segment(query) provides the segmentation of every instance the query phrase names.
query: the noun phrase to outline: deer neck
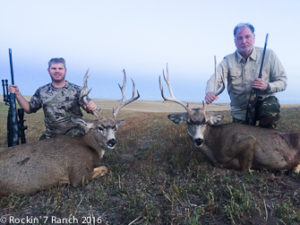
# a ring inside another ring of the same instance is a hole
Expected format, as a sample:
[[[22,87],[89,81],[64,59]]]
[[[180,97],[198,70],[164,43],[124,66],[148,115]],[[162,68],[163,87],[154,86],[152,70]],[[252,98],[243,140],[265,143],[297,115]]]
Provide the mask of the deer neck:
[[[94,150],[98,154],[99,158],[102,158],[104,154],[105,150],[105,149],[102,144],[102,142],[98,143],[100,142],[96,139],[94,134],[92,133],[94,132],[89,132],[84,136],[82,138],[84,143],[90,148]]]
[[[205,142],[208,146],[213,147],[213,146],[217,146],[219,145],[221,140],[223,140],[223,137],[222,139],[224,129],[222,129],[222,126],[218,125],[219,126],[213,125],[207,125],[205,131],[203,135],[204,135]]]

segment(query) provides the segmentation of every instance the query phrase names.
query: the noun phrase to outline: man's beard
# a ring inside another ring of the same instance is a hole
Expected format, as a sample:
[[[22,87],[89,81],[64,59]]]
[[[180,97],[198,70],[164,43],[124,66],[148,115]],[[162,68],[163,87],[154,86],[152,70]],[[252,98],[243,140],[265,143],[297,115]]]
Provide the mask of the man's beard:
[[[65,79],[65,75],[61,75],[63,76],[58,76],[60,77],[56,78],[53,76],[51,76],[52,82],[59,83],[64,81]]]
[[[238,49],[238,51],[241,55],[245,56],[244,55],[248,56],[246,57],[250,56],[253,51],[254,47],[252,46],[253,47],[248,47],[244,49]]]

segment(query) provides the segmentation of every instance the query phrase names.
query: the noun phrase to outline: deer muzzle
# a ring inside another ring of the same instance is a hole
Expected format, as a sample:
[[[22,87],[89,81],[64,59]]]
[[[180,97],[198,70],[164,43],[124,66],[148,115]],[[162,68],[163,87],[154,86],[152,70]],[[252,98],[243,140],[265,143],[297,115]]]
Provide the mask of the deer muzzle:
[[[193,140],[195,147],[199,148],[203,143],[203,139],[199,138]]]
[[[204,142],[204,137],[203,133],[205,129],[205,126],[201,125],[193,124],[189,124],[188,127],[188,133],[193,142],[193,143],[197,148],[201,147],[201,146]]]
[[[113,138],[113,139],[108,140],[106,144],[108,148],[113,149],[114,149],[115,146],[117,142],[116,143],[116,139]]]

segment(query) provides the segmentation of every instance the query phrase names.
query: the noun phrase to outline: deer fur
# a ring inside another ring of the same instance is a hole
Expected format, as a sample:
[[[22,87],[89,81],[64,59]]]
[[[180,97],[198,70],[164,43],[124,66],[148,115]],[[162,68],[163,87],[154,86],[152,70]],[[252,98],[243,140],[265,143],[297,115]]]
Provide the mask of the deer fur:
[[[80,118],[75,121],[86,129],[86,135],[81,137],[60,136],[55,138],[47,139],[34,143],[19,145],[7,148],[0,148],[0,195],[7,195],[11,193],[19,194],[30,193],[49,188],[55,185],[62,184],[70,184],[75,187],[79,185],[83,182],[106,174],[108,170],[105,166],[97,167],[104,154],[106,149],[112,149],[115,147],[108,144],[113,140],[112,136],[108,141],[104,136],[99,129],[100,125],[98,120],[88,122]],[[106,126],[109,122],[110,129],[117,129],[119,122],[116,123],[106,119]]]
[[[274,170],[293,170],[299,173],[300,165],[300,133],[282,132],[277,130],[258,127],[235,123],[223,124],[217,125],[217,123],[223,119],[222,115],[215,114],[211,112],[206,112],[204,108],[192,109],[191,112],[171,114],[167,117],[172,121],[177,124],[181,123],[185,121],[187,123],[188,133],[194,144],[214,165],[227,168],[231,168],[245,171],[246,170],[252,168],[256,169],[263,168]]]

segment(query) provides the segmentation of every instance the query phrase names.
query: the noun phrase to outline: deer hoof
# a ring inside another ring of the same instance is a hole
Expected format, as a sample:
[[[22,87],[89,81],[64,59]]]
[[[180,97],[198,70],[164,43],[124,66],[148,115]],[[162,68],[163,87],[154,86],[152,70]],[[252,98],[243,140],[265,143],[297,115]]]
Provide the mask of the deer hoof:
[[[101,167],[94,168],[93,172],[92,179],[106,175],[108,172],[108,168],[105,166],[99,166]]]
[[[293,170],[293,172],[297,173],[298,175],[300,172],[300,162]]]

